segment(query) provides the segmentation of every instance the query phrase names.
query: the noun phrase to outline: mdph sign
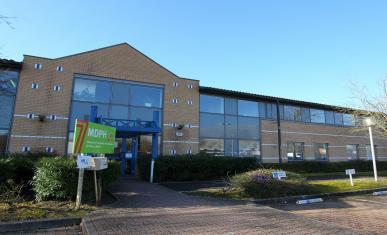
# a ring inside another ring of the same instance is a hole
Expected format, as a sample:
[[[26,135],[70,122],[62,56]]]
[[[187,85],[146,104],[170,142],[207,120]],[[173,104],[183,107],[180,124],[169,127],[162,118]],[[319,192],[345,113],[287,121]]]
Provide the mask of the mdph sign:
[[[116,129],[112,127],[94,123],[86,121],[77,120],[76,120],[74,136],[73,151],[71,151],[75,154],[82,153],[113,153],[115,145],[115,139]]]

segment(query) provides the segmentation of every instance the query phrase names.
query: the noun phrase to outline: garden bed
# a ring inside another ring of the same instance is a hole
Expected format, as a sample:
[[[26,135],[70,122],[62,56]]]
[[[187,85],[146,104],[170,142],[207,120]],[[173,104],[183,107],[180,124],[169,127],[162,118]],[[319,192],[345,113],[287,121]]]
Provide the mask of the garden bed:
[[[387,186],[387,178],[379,178],[378,182],[375,182],[373,178],[367,177],[362,178],[358,178],[354,179],[354,186],[352,187],[348,179],[323,180],[309,181],[306,183],[311,186],[310,194],[324,194],[348,192],[371,189],[386,188]],[[185,192],[186,194],[194,196],[214,197],[218,198],[241,199],[265,199],[272,198],[273,192],[262,192],[260,196],[253,197],[247,193],[241,188],[231,188],[228,190],[224,190],[224,188],[208,188],[206,189],[202,189],[195,191]],[[297,195],[306,195],[308,194],[300,193]],[[276,194],[282,196],[289,196],[291,195],[284,195]],[[291,196],[295,196],[298,194],[296,193]]]
[[[92,205],[84,204],[81,206],[79,210],[74,210],[74,202],[70,201],[46,201],[42,202],[28,201],[14,203],[12,206],[7,203],[0,202],[0,221],[4,222],[35,219],[48,218],[53,218],[76,217],[81,217],[88,213],[96,209],[96,207]]]

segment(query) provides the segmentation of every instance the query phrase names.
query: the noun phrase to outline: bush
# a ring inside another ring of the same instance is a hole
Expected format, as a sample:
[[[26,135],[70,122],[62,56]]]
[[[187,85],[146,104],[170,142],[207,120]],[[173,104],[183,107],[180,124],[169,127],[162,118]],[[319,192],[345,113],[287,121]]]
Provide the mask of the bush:
[[[307,184],[304,178],[298,174],[291,172],[286,172],[288,178],[280,180],[272,178],[272,172],[279,170],[267,169],[259,169],[257,170],[251,171],[236,175],[230,178],[231,188],[240,190],[249,197],[259,198],[263,198],[280,197],[297,195],[308,194],[313,193],[313,188]]]
[[[76,167],[76,158],[72,157],[55,157],[51,158],[43,158],[38,161],[32,183],[37,201],[53,199],[74,199],[77,193],[78,171]],[[105,187],[116,180],[120,175],[120,167],[119,162],[113,161],[108,161],[108,169],[98,172],[102,178],[103,187]],[[93,198],[94,192],[94,180],[92,171],[85,171],[83,186],[83,198],[87,200]]]
[[[188,155],[166,156],[159,156],[155,162],[154,178],[157,182],[170,180],[174,181],[195,180],[213,179],[216,178],[225,177],[230,174],[234,174],[243,172],[254,169],[258,166],[257,159],[253,157],[242,157],[238,158],[228,157],[219,157],[208,155]],[[140,156],[137,160],[137,167],[139,176],[143,179],[149,180],[151,156]]]
[[[372,161],[362,161],[358,160],[358,161],[334,162],[309,161],[291,162],[280,164],[276,163],[270,164],[263,164],[263,168],[280,168],[287,171],[291,171],[301,173],[307,173],[330,172],[343,172],[347,169],[353,168],[360,172],[372,171],[373,169],[372,165]],[[384,162],[378,161],[377,166],[378,170],[387,170],[387,162],[383,161]]]
[[[7,180],[12,180],[16,184],[28,184],[32,179],[34,172],[34,168],[37,161],[38,157],[37,155],[31,155],[14,154],[10,155],[6,155],[0,156],[0,183],[9,181]]]

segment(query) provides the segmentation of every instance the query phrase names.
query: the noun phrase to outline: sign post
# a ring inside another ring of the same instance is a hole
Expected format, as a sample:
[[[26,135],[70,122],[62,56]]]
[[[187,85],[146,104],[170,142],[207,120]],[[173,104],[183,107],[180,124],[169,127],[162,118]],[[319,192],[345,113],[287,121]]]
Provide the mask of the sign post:
[[[351,186],[354,186],[352,175],[353,174],[355,174],[355,169],[346,169],[345,171],[346,175],[349,175],[350,179]]]
[[[100,186],[98,190],[98,187],[101,183],[97,181],[97,176],[96,171],[108,168],[107,167],[107,159],[104,157],[96,157],[92,158],[91,156],[83,155],[86,153],[93,154],[114,153],[116,128],[86,121],[82,121],[77,119],[75,125],[74,140],[72,152],[74,154],[78,154],[77,165],[80,170],[79,173],[76,202],[75,210],[79,208],[81,203],[83,185],[84,169],[89,169],[94,170],[94,178],[96,197],[96,204],[99,205],[102,191]]]

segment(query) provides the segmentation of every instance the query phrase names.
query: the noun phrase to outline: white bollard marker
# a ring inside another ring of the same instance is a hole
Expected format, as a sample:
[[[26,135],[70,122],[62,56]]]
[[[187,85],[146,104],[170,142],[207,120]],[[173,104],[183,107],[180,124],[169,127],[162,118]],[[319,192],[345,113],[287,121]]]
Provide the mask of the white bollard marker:
[[[380,191],[378,192],[373,192],[372,196],[373,195],[376,196],[387,195],[387,191]]]
[[[150,183],[153,183],[154,167],[154,160],[152,157],[151,166],[150,179]]]
[[[315,203],[319,202],[323,202],[323,199],[321,198],[316,198],[312,199],[298,200],[297,200],[296,204],[300,205],[305,204]]]

